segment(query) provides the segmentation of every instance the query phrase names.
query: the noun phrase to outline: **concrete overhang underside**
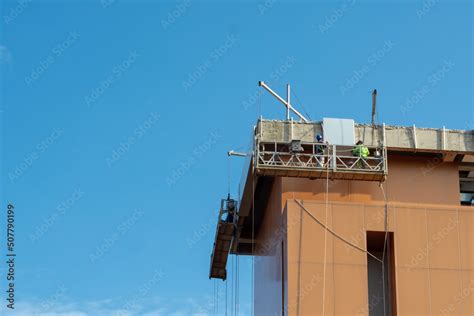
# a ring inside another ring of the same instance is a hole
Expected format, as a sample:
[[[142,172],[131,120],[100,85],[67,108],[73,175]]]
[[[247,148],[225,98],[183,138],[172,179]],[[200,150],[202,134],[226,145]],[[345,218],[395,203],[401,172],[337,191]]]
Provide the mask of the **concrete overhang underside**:
[[[238,227],[234,241],[231,248],[231,253],[234,254],[248,255],[252,254],[253,248],[253,240],[260,228],[263,219],[264,211],[268,201],[275,177],[263,176],[257,176],[254,172],[253,162],[250,162],[249,168],[240,202],[239,213]]]

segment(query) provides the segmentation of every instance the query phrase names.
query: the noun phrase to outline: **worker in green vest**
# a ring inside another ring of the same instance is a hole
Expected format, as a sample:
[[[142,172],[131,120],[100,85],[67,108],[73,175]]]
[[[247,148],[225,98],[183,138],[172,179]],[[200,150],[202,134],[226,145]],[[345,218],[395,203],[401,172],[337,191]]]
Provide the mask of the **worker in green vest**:
[[[368,157],[369,155],[369,150],[367,146],[366,147],[360,139],[356,144],[356,145],[352,150],[352,155],[356,157],[359,157],[363,159]],[[357,168],[363,168],[364,166],[363,162],[359,160],[356,165]]]

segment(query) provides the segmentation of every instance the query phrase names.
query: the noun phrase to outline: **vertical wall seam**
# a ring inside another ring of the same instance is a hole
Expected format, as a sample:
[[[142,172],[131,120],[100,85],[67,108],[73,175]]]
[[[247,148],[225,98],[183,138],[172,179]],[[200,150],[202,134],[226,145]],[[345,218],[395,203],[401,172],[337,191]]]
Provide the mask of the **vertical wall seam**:
[[[462,259],[461,248],[460,226],[460,224],[459,209],[458,208],[456,212],[457,222],[457,226],[458,246],[458,253],[459,265],[459,269],[460,281],[461,289],[458,293],[463,293],[464,289],[463,280]],[[461,315],[464,315],[464,302],[462,302],[461,307]]]
[[[300,300],[301,292],[300,294],[301,284],[301,262],[302,244],[303,224],[303,211],[300,207],[300,227],[299,236],[298,265],[298,270],[297,291],[297,315],[299,316],[300,314]],[[301,203],[304,203],[303,199]]]
[[[367,284],[367,302],[368,314],[370,314],[370,304],[369,287],[368,276],[368,262],[367,253],[364,257],[365,261],[367,276],[366,274]],[[364,234],[365,247],[363,248],[367,249],[367,226],[366,217],[367,205],[363,205],[364,209],[363,215],[364,219],[363,218],[364,224],[364,228],[363,226],[364,232],[363,230]]]
[[[393,253],[395,258],[394,263],[395,261],[395,268],[394,266],[395,272],[395,282],[396,282],[395,286],[396,304],[396,309],[398,315],[400,310],[399,307],[399,301],[400,303],[399,296],[399,292],[398,287],[399,283],[398,278],[398,271],[397,273],[398,268],[398,264],[397,257],[398,259],[397,252],[397,234],[398,230],[397,221],[397,217],[396,206],[393,206],[393,211],[394,215],[393,218],[395,218],[394,222],[395,228],[394,226],[393,241],[394,253]]]
[[[332,259],[333,281],[333,287],[332,285],[333,291],[333,316],[335,316],[335,293],[335,262],[334,257],[335,259],[334,252],[334,238],[335,237],[331,236],[332,244]],[[333,215],[333,211],[332,202],[331,205],[331,213],[330,211],[331,217],[331,226],[334,227]]]
[[[431,267],[430,263],[429,246],[429,241],[428,218],[427,210],[428,209],[424,208],[425,212],[425,216],[426,236],[426,252],[427,256],[428,272],[428,278],[429,290],[428,294],[429,298],[429,307],[430,315],[432,315],[432,302],[431,277]]]

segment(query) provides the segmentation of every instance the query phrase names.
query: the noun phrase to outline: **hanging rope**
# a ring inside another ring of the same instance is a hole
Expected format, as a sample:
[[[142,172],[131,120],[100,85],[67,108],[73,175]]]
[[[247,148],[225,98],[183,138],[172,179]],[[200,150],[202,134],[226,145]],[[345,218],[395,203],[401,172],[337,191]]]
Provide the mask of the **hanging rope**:
[[[237,315],[238,311],[238,303],[239,305],[238,298],[238,289],[239,275],[238,258],[239,260],[237,253],[236,255],[236,282],[235,287],[236,285],[235,298],[235,315]]]
[[[227,161],[228,162],[227,165],[228,165],[227,167],[228,171],[227,169],[228,177],[228,197],[230,197],[231,189],[231,160],[229,155]]]
[[[255,229],[254,225],[255,221],[255,194],[253,189],[252,192],[252,200],[253,198],[252,207],[252,262],[251,291],[251,296],[252,300],[251,307],[251,315],[253,316],[254,314],[254,305],[255,299],[254,295],[255,295],[254,291],[255,271]],[[252,176],[252,188],[256,188],[254,183],[256,177]]]
[[[328,230],[326,229],[325,228],[324,245],[324,260],[323,265],[324,263],[323,270],[323,292],[322,315],[324,316],[325,314],[325,301],[326,295],[325,291],[326,287],[326,270],[327,262],[326,264],[327,258],[327,234]],[[323,226],[327,227],[328,219],[328,207],[329,179],[329,164],[327,163],[326,181],[325,204],[325,225]]]
[[[234,306],[234,281],[235,277],[234,276],[234,257],[232,257],[231,260],[232,280],[231,278],[231,310],[233,316]]]
[[[302,102],[294,90],[293,86],[291,89],[292,94],[294,94],[299,104],[302,108],[304,113],[309,121],[313,121],[312,120],[310,116]]]
[[[213,291],[213,300],[214,298],[213,307],[213,314],[216,315],[216,281],[214,278]]]
[[[257,104],[257,110],[256,108],[257,119],[261,116],[263,111],[262,107],[262,103],[261,98],[263,90],[259,89],[257,91],[257,99],[258,97]]]
[[[228,282],[226,277],[225,284],[225,316],[227,316],[228,306]]]
[[[251,300],[252,298],[251,307],[251,315],[254,316],[255,300],[255,246],[255,242],[256,244],[255,237],[255,190],[254,192],[255,184],[255,178],[252,174],[252,265],[251,288]],[[260,110],[260,112],[262,107],[261,105],[262,101],[261,94],[258,95],[258,101]],[[261,112],[256,114],[260,117],[262,113]]]
[[[382,183],[380,183],[380,187],[382,192],[385,204],[384,211],[384,229],[385,233],[384,240],[384,244],[382,256],[382,278],[383,294],[384,316],[386,315],[386,303],[385,282],[385,258],[387,245],[388,235],[388,200]]]
[[[366,250],[352,243],[344,238],[328,227],[317,218],[302,205],[299,201],[295,200],[294,200],[306,213],[324,228],[329,232],[342,241],[354,248],[363,252],[367,254],[371,257],[379,262],[381,262],[381,260],[371,253]]]
[[[237,306],[236,315],[239,315],[240,305],[240,258],[238,255],[237,259],[238,273],[238,278],[237,295]]]

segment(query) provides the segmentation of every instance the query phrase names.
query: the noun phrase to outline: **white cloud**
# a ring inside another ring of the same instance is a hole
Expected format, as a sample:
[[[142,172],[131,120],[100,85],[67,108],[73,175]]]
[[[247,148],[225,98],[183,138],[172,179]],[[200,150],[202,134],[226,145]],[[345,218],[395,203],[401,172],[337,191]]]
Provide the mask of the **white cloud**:
[[[113,299],[109,298],[98,300],[82,302],[71,302],[63,291],[68,290],[61,287],[56,294],[48,299],[25,301],[18,301],[15,306],[15,312],[7,314],[14,316],[212,316],[214,309],[214,298],[208,295],[204,295],[199,298],[167,298],[152,296],[138,300],[134,305],[126,304],[126,299],[122,297]],[[246,304],[241,304],[239,316],[250,315],[250,305]],[[0,314],[3,315],[1,308],[0,309]]]
[[[54,305],[46,306],[40,304],[42,303],[18,303],[15,308],[15,312],[11,315],[20,316],[94,316],[98,315],[111,316],[131,316],[140,315],[135,312],[118,308],[108,308],[104,306],[106,301],[99,302],[91,302],[83,304],[69,304],[55,303]]]
[[[115,302],[110,299],[103,300],[84,303],[62,303],[56,302],[53,304],[45,306],[40,303],[24,302],[15,304],[15,312],[10,314],[17,316],[98,316],[165,316],[210,316],[211,313],[196,311],[195,306],[192,306],[183,301],[181,303],[177,302],[174,304],[167,304],[167,306],[156,306],[157,302],[163,303],[161,299],[154,298],[149,300],[145,304],[138,306],[133,310],[120,308],[120,303],[113,306]]]

